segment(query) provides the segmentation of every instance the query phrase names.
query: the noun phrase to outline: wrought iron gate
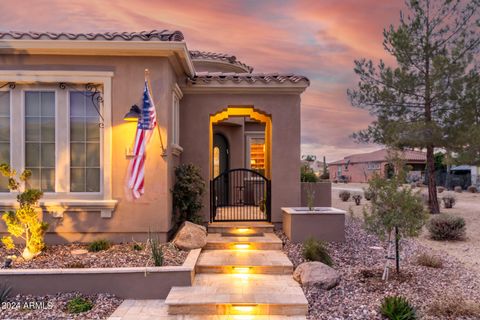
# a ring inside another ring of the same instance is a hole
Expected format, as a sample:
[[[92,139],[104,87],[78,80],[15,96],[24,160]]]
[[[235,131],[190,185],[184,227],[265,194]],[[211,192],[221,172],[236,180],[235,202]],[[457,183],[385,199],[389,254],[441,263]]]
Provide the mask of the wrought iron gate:
[[[271,221],[271,181],[257,171],[246,169],[232,169],[222,173],[210,182],[210,221]]]

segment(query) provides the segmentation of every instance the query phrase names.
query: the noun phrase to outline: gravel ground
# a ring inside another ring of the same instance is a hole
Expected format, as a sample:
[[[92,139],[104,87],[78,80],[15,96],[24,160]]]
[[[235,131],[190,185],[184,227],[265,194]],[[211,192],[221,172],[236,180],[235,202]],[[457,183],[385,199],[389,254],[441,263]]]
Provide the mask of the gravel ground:
[[[42,269],[47,268],[99,268],[122,267],[141,267],[154,265],[151,255],[150,248],[143,243],[139,243],[143,249],[138,251],[133,249],[133,243],[127,243],[123,244],[114,244],[108,250],[97,252],[88,252],[83,254],[77,255],[72,254],[72,250],[87,249],[87,245],[81,244],[55,245],[49,245],[40,255],[29,261],[25,261],[19,256],[14,261],[12,267],[29,269],[38,268]],[[189,251],[178,250],[172,243],[162,244],[164,259],[164,266],[173,266],[182,265]],[[6,258],[6,256],[19,253],[12,251],[8,251],[2,246],[0,249],[1,264]]]
[[[341,281],[338,286],[329,291],[316,288],[303,288],[309,303],[308,319],[383,319],[379,314],[380,301],[387,295],[401,295],[407,297],[415,307],[422,319],[479,319],[479,316],[467,317],[440,317],[432,315],[430,308],[433,302],[452,297],[464,297],[472,301],[480,301],[480,280],[475,272],[465,268],[458,260],[439,251],[435,251],[422,245],[418,241],[410,239],[401,242],[401,273],[398,277],[392,269],[391,276],[388,282],[382,282],[381,277],[385,263],[385,251],[369,248],[374,246],[385,247],[383,243],[375,236],[370,235],[365,232],[359,220],[346,217],[346,243],[328,243],[329,250],[334,262],[334,267],[341,275]],[[296,266],[304,261],[302,254],[302,245],[290,243],[283,233],[277,233],[284,242],[284,250],[292,262]],[[441,256],[444,268],[436,269],[417,265],[416,258],[420,253],[427,253]]]
[[[112,295],[106,294],[101,294],[81,296],[90,300],[94,306],[90,311],[77,314],[71,314],[66,311],[67,302],[81,294],[77,293],[60,293],[56,295],[39,296],[23,295],[19,295],[11,297],[4,303],[2,303],[2,307],[0,311],[0,319],[36,319],[34,320],[46,319],[105,319],[112,314],[117,307],[121,304],[122,300]]]

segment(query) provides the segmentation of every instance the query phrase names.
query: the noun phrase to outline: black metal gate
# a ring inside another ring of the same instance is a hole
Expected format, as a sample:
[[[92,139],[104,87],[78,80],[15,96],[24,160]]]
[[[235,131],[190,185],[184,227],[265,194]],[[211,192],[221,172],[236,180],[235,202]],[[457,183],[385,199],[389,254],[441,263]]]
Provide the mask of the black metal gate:
[[[210,221],[271,221],[271,181],[257,171],[246,169],[232,169],[222,173],[210,182]]]

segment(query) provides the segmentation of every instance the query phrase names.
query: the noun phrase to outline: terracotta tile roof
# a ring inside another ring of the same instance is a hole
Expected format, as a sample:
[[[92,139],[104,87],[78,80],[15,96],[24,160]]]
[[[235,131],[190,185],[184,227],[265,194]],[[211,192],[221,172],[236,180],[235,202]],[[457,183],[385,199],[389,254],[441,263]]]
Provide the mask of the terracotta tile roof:
[[[190,53],[192,60],[207,60],[220,61],[227,62],[231,64],[237,65],[247,70],[251,73],[253,71],[253,67],[250,66],[238,60],[237,60],[236,56],[228,54],[220,53],[209,52],[205,51],[201,51],[193,50],[194,51],[190,51]]]
[[[120,41],[181,41],[185,39],[181,31],[159,30],[151,30],[153,31],[129,32],[116,32],[94,33],[69,33],[63,32],[59,33],[49,32],[18,32],[14,31],[4,32],[0,32],[0,39],[32,40],[97,40]]]
[[[388,153],[386,149],[383,149],[368,153],[358,154],[348,156],[341,160],[336,161],[328,164],[330,165],[351,163],[372,162],[381,162],[386,160]],[[401,156],[404,160],[409,161],[426,162],[426,153],[419,151],[406,150],[402,152]]]
[[[193,78],[189,78],[188,82],[193,85],[198,84],[207,84],[213,82],[217,82],[221,84],[230,81],[236,83],[246,82],[252,84],[258,82],[267,84],[270,83],[293,83],[306,82],[307,84],[311,83],[307,77],[293,74],[264,73],[233,73],[213,72],[198,72]]]

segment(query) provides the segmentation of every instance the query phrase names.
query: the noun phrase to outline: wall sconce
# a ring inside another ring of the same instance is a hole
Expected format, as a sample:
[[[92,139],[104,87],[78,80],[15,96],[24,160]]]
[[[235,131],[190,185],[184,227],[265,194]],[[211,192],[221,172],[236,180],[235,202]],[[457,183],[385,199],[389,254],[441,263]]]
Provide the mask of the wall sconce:
[[[129,112],[126,113],[123,119],[128,122],[136,122],[139,120],[141,111],[140,108],[136,105],[132,105],[129,111]]]

